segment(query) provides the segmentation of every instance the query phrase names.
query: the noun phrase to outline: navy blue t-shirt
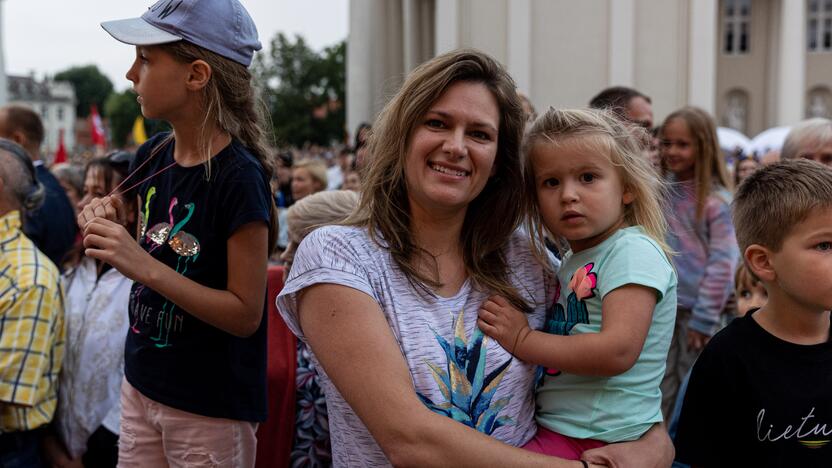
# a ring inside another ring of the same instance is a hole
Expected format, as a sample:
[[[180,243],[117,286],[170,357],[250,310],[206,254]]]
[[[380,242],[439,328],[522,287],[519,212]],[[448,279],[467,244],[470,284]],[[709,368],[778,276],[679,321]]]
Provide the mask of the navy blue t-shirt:
[[[151,289],[137,283],[132,288],[129,307],[130,321],[125,350],[125,375],[130,384],[147,397],[171,407],[206,416],[249,421],[264,421],[266,416],[266,343],[267,315],[264,308],[263,318],[257,331],[250,337],[238,338],[194,317]],[[197,283],[216,289],[227,289],[227,240],[242,225],[253,222],[269,223],[271,195],[264,171],[255,157],[239,142],[233,141],[210,161],[210,169],[203,164],[192,167],[183,167],[176,164],[142,183],[138,188],[140,219],[140,245],[154,257]],[[135,183],[158,172],[173,163],[174,140],[168,141],[157,154],[151,155],[153,148],[162,144],[165,135],[159,135],[146,142],[137,152],[134,167],[151,158],[130,180]]]
[[[59,182],[43,164],[36,164],[36,177],[43,185],[45,189],[45,197],[43,205],[37,210],[27,213],[24,222],[23,231],[35,244],[46,255],[60,268],[65,255],[71,250],[75,242],[78,230],[74,211],[65,191]]]

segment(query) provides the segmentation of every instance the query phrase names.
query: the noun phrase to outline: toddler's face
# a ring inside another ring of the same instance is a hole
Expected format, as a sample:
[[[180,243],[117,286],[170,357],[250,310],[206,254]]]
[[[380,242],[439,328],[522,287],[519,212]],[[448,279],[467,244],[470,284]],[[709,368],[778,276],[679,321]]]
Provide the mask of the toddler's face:
[[[741,317],[747,314],[750,309],[762,307],[767,302],[768,296],[766,290],[761,282],[757,282],[752,285],[739,285],[736,291],[737,311],[737,316]]]

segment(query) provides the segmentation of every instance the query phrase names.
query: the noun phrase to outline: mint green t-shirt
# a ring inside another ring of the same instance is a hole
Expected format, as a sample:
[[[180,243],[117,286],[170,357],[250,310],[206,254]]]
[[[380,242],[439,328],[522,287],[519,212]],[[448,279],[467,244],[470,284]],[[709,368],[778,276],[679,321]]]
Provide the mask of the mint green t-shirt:
[[[644,233],[640,226],[622,228],[597,246],[577,253],[567,252],[558,274],[559,286],[554,305],[547,313],[544,331],[555,334],[570,335],[600,332],[602,320],[602,300],[609,292],[628,284],[642,285],[656,290],[657,302],[644,346],[636,364],[624,373],[612,377],[582,376],[548,370],[537,393],[537,423],[547,429],[573,438],[601,440],[608,443],[635,440],[645,433],[654,423],[662,421],[660,383],[664,375],[666,359],[675,323],[677,278],[671,264],[658,244]]]

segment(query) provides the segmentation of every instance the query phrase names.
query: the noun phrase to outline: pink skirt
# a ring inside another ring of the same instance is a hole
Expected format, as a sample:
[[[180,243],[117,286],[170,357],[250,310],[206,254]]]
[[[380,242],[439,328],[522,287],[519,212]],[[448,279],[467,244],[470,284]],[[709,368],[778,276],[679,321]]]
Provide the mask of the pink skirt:
[[[600,447],[607,445],[607,443],[592,439],[578,439],[562,435],[549,430],[543,427],[539,426],[536,435],[522,447],[530,451],[571,460],[579,460],[584,451]]]

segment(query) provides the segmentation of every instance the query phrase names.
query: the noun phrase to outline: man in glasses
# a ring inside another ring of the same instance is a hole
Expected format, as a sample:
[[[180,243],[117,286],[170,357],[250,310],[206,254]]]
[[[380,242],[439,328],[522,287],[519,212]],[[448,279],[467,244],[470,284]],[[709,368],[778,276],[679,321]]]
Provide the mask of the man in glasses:
[[[653,112],[651,99],[647,96],[632,88],[619,86],[607,88],[603,90],[590,101],[589,106],[595,109],[606,109],[610,110],[618,115],[623,119],[643,128],[649,133],[653,128]]]
[[[45,254],[60,268],[63,258],[73,246],[77,233],[74,211],[64,190],[58,181],[45,166],[40,156],[40,148],[44,139],[44,127],[38,114],[30,108],[19,105],[10,105],[0,108],[0,137],[14,141],[26,150],[35,167],[37,177],[46,189],[46,198],[41,208],[26,214],[23,231],[35,244]]]

